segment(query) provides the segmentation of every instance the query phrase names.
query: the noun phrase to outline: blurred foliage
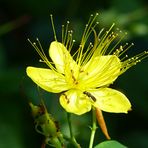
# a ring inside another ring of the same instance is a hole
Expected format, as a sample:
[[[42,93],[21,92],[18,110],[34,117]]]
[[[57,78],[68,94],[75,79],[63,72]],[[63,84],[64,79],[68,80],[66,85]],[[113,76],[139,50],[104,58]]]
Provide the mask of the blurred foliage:
[[[95,148],[127,148],[127,147],[123,145],[116,141],[112,140],[108,141],[106,141],[102,142],[94,147]]]
[[[28,0],[22,1],[16,0],[12,1],[6,0],[2,0],[0,7],[0,89],[0,148],[40,148],[42,141],[42,137],[35,132],[33,120],[30,113],[28,102],[39,103],[40,99],[36,87],[25,74],[25,69],[28,65],[39,66],[42,64],[38,62],[39,57],[31,46],[27,41],[27,37],[34,41],[37,36],[39,38],[44,48],[47,52],[50,43],[53,39],[53,34],[49,18],[51,12],[54,16],[54,21],[58,36],[60,36],[61,26],[68,19],[74,29],[76,42],[81,39],[80,34],[91,13],[99,12],[100,16],[99,20],[100,24],[100,28],[110,26],[114,21],[121,30],[128,32],[129,41],[135,43],[135,45],[128,53],[133,54],[138,53],[148,48],[148,27],[147,0],[123,0],[125,1],[113,0],[109,1],[105,0],[100,1],[94,0],[89,1],[79,0],[46,0],[42,1]],[[146,59],[135,67],[131,69],[123,75],[119,77],[113,87],[120,90],[126,94],[131,101],[133,106],[133,111],[126,115],[122,114],[114,114],[104,113],[110,135],[111,135],[112,139],[118,140],[125,145],[135,148],[143,148],[148,147],[148,110],[147,106],[148,102],[147,94],[148,90],[148,63]],[[77,137],[83,148],[86,148],[88,143],[88,139],[90,132],[89,128],[91,121],[90,113],[80,116],[81,117],[73,115],[73,120],[74,130]],[[69,134],[66,120],[66,116],[58,102],[58,96],[43,91],[43,96],[48,107],[49,112],[59,121],[63,132]],[[95,145],[105,140],[105,138],[99,128],[96,134],[96,140]]]

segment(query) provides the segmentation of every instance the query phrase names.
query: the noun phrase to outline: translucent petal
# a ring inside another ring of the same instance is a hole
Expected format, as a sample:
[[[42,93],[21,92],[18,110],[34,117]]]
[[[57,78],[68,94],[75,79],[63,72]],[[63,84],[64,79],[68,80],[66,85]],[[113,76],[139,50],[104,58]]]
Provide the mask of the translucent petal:
[[[99,56],[92,59],[84,66],[82,67],[81,71],[82,71],[79,78],[81,83],[86,87],[91,88],[95,87],[99,87],[111,84],[119,75],[121,67],[121,63],[119,58],[117,56],[111,55],[107,55],[109,56]]]
[[[109,88],[100,88],[98,89],[91,90],[88,92],[92,94],[90,95],[93,95],[96,99],[96,101],[94,101],[94,106],[99,108],[104,111],[108,112],[119,113],[127,113],[130,109],[131,111],[131,105],[129,101],[126,96],[122,93],[116,90]]]
[[[26,71],[28,76],[39,86],[43,89],[49,92],[58,93],[64,91],[68,89],[68,86],[63,75],[61,74],[59,74],[49,69],[42,68],[28,67],[27,67]]]
[[[59,42],[55,41],[51,43],[49,50],[49,54],[56,67],[58,71],[59,72],[65,74],[67,76],[69,76],[69,72],[71,72],[71,70],[75,69],[74,73],[75,77],[78,75],[78,67],[76,63],[73,59],[69,52],[63,44]]]
[[[64,109],[68,112],[73,113],[79,115],[83,114],[91,110],[91,102],[87,96],[83,94],[80,90],[72,89],[74,90],[70,90],[64,93],[60,96],[60,103]]]

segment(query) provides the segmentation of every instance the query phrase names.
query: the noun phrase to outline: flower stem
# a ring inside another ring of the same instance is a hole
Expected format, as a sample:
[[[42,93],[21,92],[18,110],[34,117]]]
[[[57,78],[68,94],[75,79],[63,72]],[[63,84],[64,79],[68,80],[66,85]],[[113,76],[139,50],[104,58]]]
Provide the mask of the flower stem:
[[[93,146],[94,139],[96,130],[97,129],[96,122],[96,115],[95,108],[92,108],[92,122],[91,135],[90,139],[89,148],[92,148]]]
[[[69,125],[70,135],[72,144],[76,147],[74,148],[81,148],[79,144],[77,142],[73,134],[71,120],[71,114],[69,113],[67,113],[68,125]]]

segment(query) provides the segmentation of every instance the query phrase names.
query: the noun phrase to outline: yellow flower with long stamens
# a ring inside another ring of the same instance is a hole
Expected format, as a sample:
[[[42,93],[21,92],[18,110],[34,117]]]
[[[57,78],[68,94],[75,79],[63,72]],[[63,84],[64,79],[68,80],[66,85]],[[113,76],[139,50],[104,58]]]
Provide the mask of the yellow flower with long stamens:
[[[71,55],[71,50],[75,41],[73,38],[73,31],[69,30],[69,21],[66,26],[62,25],[62,41],[58,43],[57,39],[52,16],[51,17],[52,24],[54,32],[55,41],[50,44],[49,51],[49,55],[52,61],[52,62],[48,60],[38,39],[37,39],[39,46],[35,43],[33,43],[29,40],[32,45],[36,50],[42,59],[42,62],[46,63],[49,68],[47,69],[45,68],[27,67],[27,75],[39,86],[43,89],[49,92],[56,93],[60,93],[60,103],[63,108],[68,112],[80,115],[90,111],[93,106],[107,112],[118,113],[127,113],[131,108],[131,103],[123,93],[109,87],[119,76],[132,66],[139,62],[148,56],[147,51],[145,51],[129,59],[125,52],[133,45],[131,44],[119,45],[124,36],[123,34],[120,38],[121,33],[118,29],[115,31],[113,30],[114,24],[107,31],[101,30],[97,35],[96,31],[96,27],[99,23],[95,21],[98,14],[94,15],[96,16],[91,16],[85,28],[80,45],[73,55]],[[92,39],[92,35],[94,35],[94,42],[87,43]]]

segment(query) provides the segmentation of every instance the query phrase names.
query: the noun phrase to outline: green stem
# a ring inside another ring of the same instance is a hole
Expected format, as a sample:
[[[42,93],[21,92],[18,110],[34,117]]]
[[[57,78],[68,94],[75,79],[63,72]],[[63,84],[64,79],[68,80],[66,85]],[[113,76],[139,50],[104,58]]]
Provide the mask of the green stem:
[[[93,146],[94,139],[96,130],[97,129],[96,122],[96,115],[95,108],[92,108],[92,122],[91,135],[90,139],[89,148],[92,148]]]
[[[69,113],[67,113],[68,125],[69,125],[70,135],[72,144],[76,147],[74,148],[81,148],[79,144],[77,142],[73,134],[72,127],[71,118],[71,114]]]

